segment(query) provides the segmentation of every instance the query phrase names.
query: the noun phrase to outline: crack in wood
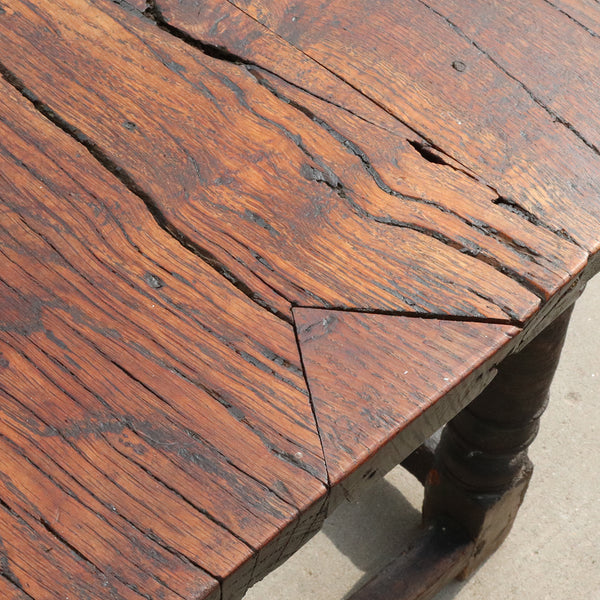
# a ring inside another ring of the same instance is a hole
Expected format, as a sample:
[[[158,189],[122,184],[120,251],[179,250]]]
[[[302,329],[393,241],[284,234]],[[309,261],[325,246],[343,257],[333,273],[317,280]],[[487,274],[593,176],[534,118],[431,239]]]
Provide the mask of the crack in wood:
[[[280,92],[255,69],[250,69],[257,81],[283,102],[301,112],[311,120],[319,125],[346,149],[359,158],[364,168],[383,192],[410,202],[415,202],[431,206],[443,213],[451,215],[468,226],[478,230],[534,263],[543,266],[537,259],[542,255],[504,233],[483,222],[475,222],[432,200],[402,193],[389,187],[384,181],[370,161],[366,153],[356,144],[337,131],[330,125],[307,108],[288,98]],[[320,165],[325,171],[321,173],[310,167],[304,167],[304,175],[318,182],[323,182],[336,191],[346,200],[352,203],[353,208],[363,217],[385,224],[408,228],[430,236],[455,249],[488,264],[503,274],[510,277],[543,300],[547,297],[544,289],[522,275],[502,264],[478,245],[474,243],[469,247],[452,240],[440,232],[406,222],[396,221],[390,218],[374,216],[357,205],[351,199],[339,177],[320,161]],[[406,140],[422,156],[430,162],[448,167],[478,181],[476,177],[464,170],[456,167],[439,156],[423,143],[412,140]],[[317,158],[307,151],[298,141],[298,137],[288,132],[287,136],[295,143],[314,161],[318,162]],[[568,234],[547,228],[552,232],[571,242],[576,243]],[[538,218],[529,220],[535,225],[543,227],[543,223]],[[288,84],[300,89],[293,84]]]
[[[306,108],[280,94],[270,83],[260,76],[260,71],[266,72],[301,90],[305,90],[252,61],[233,53],[227,48],[205,43],[169,23],[162,14],[157,0],[147,0],[148,5],[145,16],[153,20],[157,26],[211,57],[228,62],[245,66],[258,82],[280,99],[303,113],[330,133],[335,139],[361,159],[366,170],[382,191],[406,200],[426,203],[454,216],[467,225],[481,230],[523,257],[542,266],[537,259],[539,254],[508,236],[488,226],[481,227],[435,202],[399,193],[385,184],[363,151]],[[315,173],[313,180],[327,184],[343,198],[351,203],[352,207],[361,216],[381,223],[410,229],[436,239],[442,243],[490,266],[502,274],[509,277],[542,300],[546,299],[545,290],[539,285],[505,265],[474,244],[469,247],[453,241],[439,232],[412,224],[375,216],[366,212],[350,199],[338,177],[303,145],[299,136],[291,134],[285,127],[261,115],[248,105],[241,90],[231,82],[232,89],[242,104],[256,116],[270,123],[279,129],[312,160],[318,163],[324,170],[322,174]],[[447,166],[484,185],[500,197],[500,193],[480,178],[425,136],[337,74],[268,28],[233,2],[226,0],[236,9],[332,74],[343,83],[349,86],[414,132],[424,141],[406,140],[425,160],[441,166]],[[253,274],[280,296],[284,295],[251,270]],[[551,227],[544,228],[574,243],[573,238],[568,238]],[[446,156],[464,168],[459,168],[442,157]],[[544,226],[537,218],[534,224]],[[307,91],[311,96],[320,97]],[[322,299],[314,298],[318,303]],[[433,12],[438,12],[426,5]]]
[[[600,148],[593,143],[589,141],[569,122],[544,103],[528,86],[511,73],[497,60],[488,53],[479,43],[472,39],[457,25],[449,18],[428,4],[423,0],[417,0],[424,6],[446,22],[455,32],[480,52],[495,66],[503,73],[521,87],[533,102],[539,106],[551,117],[553,121],[562,125],[570,131],[584,144],[596,154],[600,155]]]
[[[154,201],[124,169],[116,164],[87,136],[56,113],[27,88],[24,83],[0,62],[0,75],[24,97],[31,103],[38,112],[87,149],[91,156],[112,174],[130,191],[142,200],[158,226],[183,247],[200,259],[225,278],[235,287],[253,302],[286,322],[291,324],[290,317],[270,305],[220,261],[214,254],[200,245],[175,227],[162,212]]]
[[[385,310],[377,309],[371,307],[363,308],[351,308],[343,306],[313,307],[315,306],[294,305],[294,309],[307,309],[324,311],[329,312],[343,312],[360,313],[372,315],[381,315],[405,317],[419,319],[474,323],[478,323],[504,325],[510,325],[515,327],[522,328],[525,322],[515,318],[503,319],[483,317],[456,315],[451,315],[443,313]]]
[[[512,199],[503,196],[499,196],[492,201],[492,203],[504,208],[524,219],[536,226],[547,230],[559,237],[585,250],[566,230],[553,228],[542,221],[534,214]]]
[[[307,179],[327,185],[341,198],[347,202],[358,216],[382,224],[411,230],[437,240],[443,244],[490,266],[499,272],[509,277],[543,300],[547,296],[542,288],[510,268],[502,264],[495,258],[485,253],[483,249],[475,244],[470,248],[451,239],[442,232],[406,221],[402,221],[388,217],[377,216],[364,209],[353,200],[351,192],[331,168],[326,165],[322,159],[310,153],[296,136],[288,132],[288,137],[313,161],[323,169],[322,172],[308,165],[304,165],[301,172]],[[285,99],[290,105],[304,113],[320,125],[348,150],[360,158],[365,168],[383,191],[393,196],[407,200],[426,204],[436,207],[442,211],[453,215],[466,224],[473,227],[471,222],[450,210],[446,209],[435,202],[412,196],[408,196],[391,189],[384,183],[364,152],[355,144],[345,138],[322,120],[303,107],[292,101]],[[515,244],[513,248],[522,254],[522,246]],[[524,253],[526,257],[531,260],[531,254]],[[489,298],[484,298],[494,304],[498,305]],[[276,124],[280,128],[286,129],[282,125]],[[503,312],[507,311],[502,307]],[[511,312],[507,312],[512,317]]]
[[[321,431],[313,398],[311,394],[307,372],[304,363],[301,344],[300,343],[298,328],[294,318],[294,332],[296,344],[301,363],[303,376],[314,421],[321,448],[322,456],[325,457],[325,449]],[[327,465],[327,461],[324,461],[326,475],[327,479],[326,483],[328,492],[331,488],[331,479],[329,469]]]
[[[324,183],[337,193],[339,197],[348,202],[356,214],[364,218],[383,224],[412,230],[437,240],[444,244],[485,263],[517,282],[543,300],[545,296],[544,290],[533,282],[504,265],[484,252],[483,248],[475,245],[471,248],[452,240],[442,233],[422,226],[385,217],[375,216],[361,207],[352,199],[348,189],[330,167],[326,165],[324,160],[310,152],[302,142],[301,136],[290,132],[286,127],[256,112],[245,100],[244,93],[232,83],[233,90],[241,104],[253,114],[277,128],[291,141],[313,162],[320,165],[322,172],[309,165],[301,166],[301,173],[305,178],[320,183]],[[431,205],[442,211],[453,215],[466,224],[473,227],[473,223],[435,202],[397,192],[386,185],[363,151],[355,144],[343,136],[333,128],[306,108],[287,98],[258,76],[254,70],[249,70],[257,82],[262,85],[278,98],[299,111],[326,130],[332,137],[353,154],[359,157],[365,169],[375,181],[379,188],[386,193],[407,200]],[[506,244],[507,236],[503,238],[496,237],[497,240],[531,260],[534,252],[524,253],[522,244],[517,244],[512,240]],[[448,163],[444,161],[443,164],[460,171]],[[491,237],[491,228],[484,232]],[[319,298],[315,297],[316,301],[324,302]],[[510,308],[508,313],[511,317]],[[302,291],[308,293],[307,289]],[[491,302],[489,298],[484,299]]]
[[[389,130],[361,115],[342,105],[338,104],[332,100],[321,96],[310,90],[297,85],[271,70],[260,64],[236,54],[226,47],[207,43],[172,25],[162,14],[157,0],[147,0],[147,9],[142,13],[131,7],[138,16],[150,18],[162,30],[170,34],[202,52],[208,56],[234,64],[246,66],[248,70],[255,68],[266,72],[281,79],[287,83],[296,87],[315,98],[343,110],[362,121],[385,131]],[[257,21],[250,15],[245,14],[264,30],[268,31],[289,45],[289,43]],[[301,51],[298,52],[322,68],[319,63]],[[330,72],[340,83],[346,84],[337,74]],[[126,0],[111,0],[120,5]],[[370,101],[364,94],[359,94],[364,98]],[[237,10],[241,10],[236,6],[230,3]]]
[[[499,197],[503,196],[496,188],[471,171],[468,167],[436,144],[423,133],[404,120],[393,111],[367,94],[335,72],[266,26],[249,13],[230,0],[225,1],[266,30],[296,50],[332,75],[390,116],[415,133],[423,142],[407,141],[427,160],[429,155],[433,162],[450,167],[477,181],[488,188]],[[169,23],[161,13],[158,0],[146,0],[148,6],[144,14],[137,12],[141,15],[150,18],[162,29],[212,57],[239,65],[245,65],[251,73],[255,68],[271,74],[314,97],[337,107],[375,126],[381,127],[353,112],[287,80],[276,73],[252,61],[235,54],[228,49],[203,42]],[[521,82],[507,71],[484,50],[449,19],[422,0],[418,1],[444,20],[460,35],[480,51],[498,68],[522,87],[530,97],[556,121],[565,126],[581,139],[586,145],[600,155],[600,149],[588,142],[572,125],[555,113],[540,100]],[[551,232],[563,237],[561,233],[550,227],[545,225],[538,218],[538,224]],[[464,168],[458,168],[438,156],[435,152],[447,157]],[[580,247],[572,238],[563,238],[568,240]],[[120,4],[125,0],[112,0]],[[524,247],[516,242],[515,247]],[[530,291],[539,296],[539,292]]]
[[[419,141],[409,139],[408,142],[425,160],[431,163],[450,167],[455,168],[449,163],[441,156],[435,153],[433,148]],[[471,176],[470,174],[467,175]]]
[[[600,38],[600,34],[597,33],[578,20],[566,11],[559,7],[549,0],[543,0],[545,3],[554,8],[560,13],[568,18],[576,24],[582,28],[589,34],[594,37]]]
[[[157,26],[195,48],[214,58],[228,62],[249,67],[255,67],[273,75],[311,95],[316,98],[342,109],[368,123],[380,128],[382,127],[346,108],[322,97],[287,80],[278,74],[259,64],[236,54],[227,48],[204,42],[169,23],[161,13],[158,0],[147,0],[149,7],[144,14],[153,20]],[[426,145],[439,152],[464,167],[464,173],[488,186],[469,171],[467,167],[438,146],[424,134],[380,102],[370,96],[340,75],[275,32],[230,0],[226,0],[229,4],[276,37],[294,49],[365,99],[407,128],[424,141]]]

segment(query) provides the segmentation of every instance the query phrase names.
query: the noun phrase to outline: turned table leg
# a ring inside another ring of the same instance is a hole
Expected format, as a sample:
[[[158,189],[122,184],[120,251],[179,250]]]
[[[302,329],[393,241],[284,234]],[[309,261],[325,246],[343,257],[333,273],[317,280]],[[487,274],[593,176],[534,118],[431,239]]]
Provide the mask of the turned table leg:
[[[533,468],[526,451],[538,432],[540,417],[548,402],[549,388],[559,360],[573,306],[557,318],[520,351],[506,358],[499,367],[497,376],[483,393],[449,423],[444,430],[435,454],[434,467],[430,470],[425,485],[425,496],[423,512],[425,522],[431,522],[440,517],[446,517],[463,526],[475,543],[473,554],[458,578],[466,578],[494,552],[508,535],[525,494]]]
[[[445,427],[436,448],[424,445],[404,465],[426,484],[423,515],[426,528],[420,540],[407,552],[392,562],[352,596],[352,600],[429,600],[451,579],[465,579],[496,550],[509,533],[526,491],[533,468],[526,451],[538,432],[539,419],[547,404],[550,385],[558,363],[573,306],[572,305],[522,349],[503,361],[494,380],[477,398]]]

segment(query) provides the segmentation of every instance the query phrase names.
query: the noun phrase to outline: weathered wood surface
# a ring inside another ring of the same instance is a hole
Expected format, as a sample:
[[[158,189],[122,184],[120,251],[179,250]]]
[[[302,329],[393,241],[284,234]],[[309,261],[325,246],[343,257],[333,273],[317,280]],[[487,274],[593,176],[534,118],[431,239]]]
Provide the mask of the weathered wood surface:
[[[600,267],[600,166],[596,96],[587,100],[599,78],[593,6],[582,1],[493,4],[479,11],[447,2],[403,3],[328,2],[326,8],[311,3],[171,0],[35,0],[0,0],[0,331],[0,592],[9,598],[235,598],[311,536],[340,497],[403,458],[438,426],[452,417],[494,377],[494,366],[551,318]],[[540,45],[532,21],[559,16],[543,27],[553,44]],[[496,28],[522,41],[505,47],[493,36]],[[569,102],[569,85],[579,97]]]
[[[289,304],[462,315],[524,321],[539,305],[539,300],[554,292],[585,265],[586,252],[539,227],[524,223],[522,239],[513,226],[524,219],[501,208],[490,210],[491,218],[472,205],[462,212],[458,202],[438,200],[439,182],[429,198],[417,195],[408,199],[381,184],[357,153],[331,132],[260,85],[245,67],[207,56],[187,44],[108,3],[85,4],[82,0],[38,2],[34,11],[26,5],[2,18],[4,63],[28,91],[66,122],[114,167],[123,169],[130,184],[147,196],[160,217],[263,304],[289,316]],[[404,138],[404,150],[426,162]],[[15,44],[24,48],[22,53],[9,52]],[[494,205],[489,188],[486,207]],[[391,162],[385,155],[378,162]],[[44,29],[44,19],[53,25]]]
[[[600,64],[597,59],[600,52],[600,38],[595,36],[544,0],[501,2],[487,2],[472,0],[458,3],[451,0],[428,0],[429,5],[462,33],[500,69],[522,86],[524,91],[557,122],[563,125],[596,153],[600,153]],[[538,41],[534,47],[531,43],[532,37]]]
[[[550,4],[586,29],[591,36],[600,37],[600,13],[598,10],[597,2],[594,0],[545,0]]]
[[[564,115],[555,115],[523,86],[507,65],[508,72],[463,32],[433,3],[415,0],[393,4],[384,1],[332,0],[325,4],[284,0],[230,0],[232,4],[318,64],[364,94],[465,167],[496,192],[500,205],[523,216],[531,215],[539,225],[569,236],[590,251],[597,251],[600,208],[597,201],[600,184],[600,155],[569,127]],[[543,0],[534,2],[486,3],[485,13],[518,11],[527,6],[523,19],[530,19],[521,30],[521,45],[557,67],[553,70],[560,79],[547,80],[546,85],[569,87],[564,78],[567,64],[570,77],[597,83],[597,50],[585,54],[586,60],[570,64],[555,47],[547,46],[540,29],[548,19],[559,20],[563,40],[559,47],[580,41],[580,26],[557,11],[547,14]],[[221,32],[227,25],[214,20],[213,11],[201,11],[193,0],[156,0],[159,10],[193,37],[195,27]],[[257,32],[230,49],[252,61]],[[500,34],[494,43],[510,52],[511,47]],[[463,3],[447,1],[452,10],[462,11]],[[595,121],[593,110],[588,109],[588,119],[592,128]],[[476,25],[478,16],[471,11],[467,17]],[[528,76],[536,78],[536,68],[533,62]]]
[[[1,83],[3,102],[0,126],[0,194],[2,198],[2,267],[0,275],[0,329],[2,416],[2,498],[15,524],[32,532],[19,543],[1,534],[9,563],[18,562],[17,580],[39,577],[40,586],[59,567],[67,573],[75,571],[41,546],[55,544],[69,557],[71,545],[87,560],[77,569],[113,571],[112,578],[151,592],[192,597],[216,583],[206,572],[242,588],[249,583],[257,551],[279,534],[280,552],[293,532],[295,520],[323,497],[327,477],[291,326],[254,303],[158,227],[142,203],[72,139],[42,117],[7,84]],[[40,543],[39,556],[23,547]]]
[[[427,430],[431,435],[467,404],[464,393],[482,373],[492,369],[489,359],[500,362],[504,354],[502,350],[518,332],[517,328],[506,325],[439,320],[300,308],[294,310],[300,348],[321,437],[331,483],[335,485],[348,476],[373,454],[419,418],[425,420],[418,433]],[[444,396],[443,413],[429,409]]]

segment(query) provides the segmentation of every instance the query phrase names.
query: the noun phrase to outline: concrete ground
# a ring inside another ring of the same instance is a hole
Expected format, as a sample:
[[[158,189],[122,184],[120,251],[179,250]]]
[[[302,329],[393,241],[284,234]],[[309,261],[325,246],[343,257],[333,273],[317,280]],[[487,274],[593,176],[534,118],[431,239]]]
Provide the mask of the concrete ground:
[[[591,282],[576,307],[558,371],[553,384],[550,405],[543,418],[541,431],[529,452],[536,467],[530,488],[510,536],[503,545],[468,582],[451,583],[435,600],[600,600],[600,416],[597,402],[600,398],[600,276]],[[286,563],[252,588],[244,600],[341,600],[402,549],[418,530],[422,487],[398,466],[354,502],[341,506],[326,522],[323,530]]]

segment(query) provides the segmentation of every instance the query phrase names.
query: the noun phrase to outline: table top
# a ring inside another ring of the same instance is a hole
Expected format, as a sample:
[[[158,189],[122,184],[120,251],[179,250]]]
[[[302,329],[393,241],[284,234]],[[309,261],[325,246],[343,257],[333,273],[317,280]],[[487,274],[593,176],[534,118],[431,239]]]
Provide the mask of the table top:
[[[105,600],[236,598],[306,541],[338,501],[403,458],[467,404],[493,378],[495,365],[552,320],[600,267],[600,10],[595,0],[447,0],[294,2],[267,0],[0,0],[0,453],[0,592],[10,600],[58,598]]]

